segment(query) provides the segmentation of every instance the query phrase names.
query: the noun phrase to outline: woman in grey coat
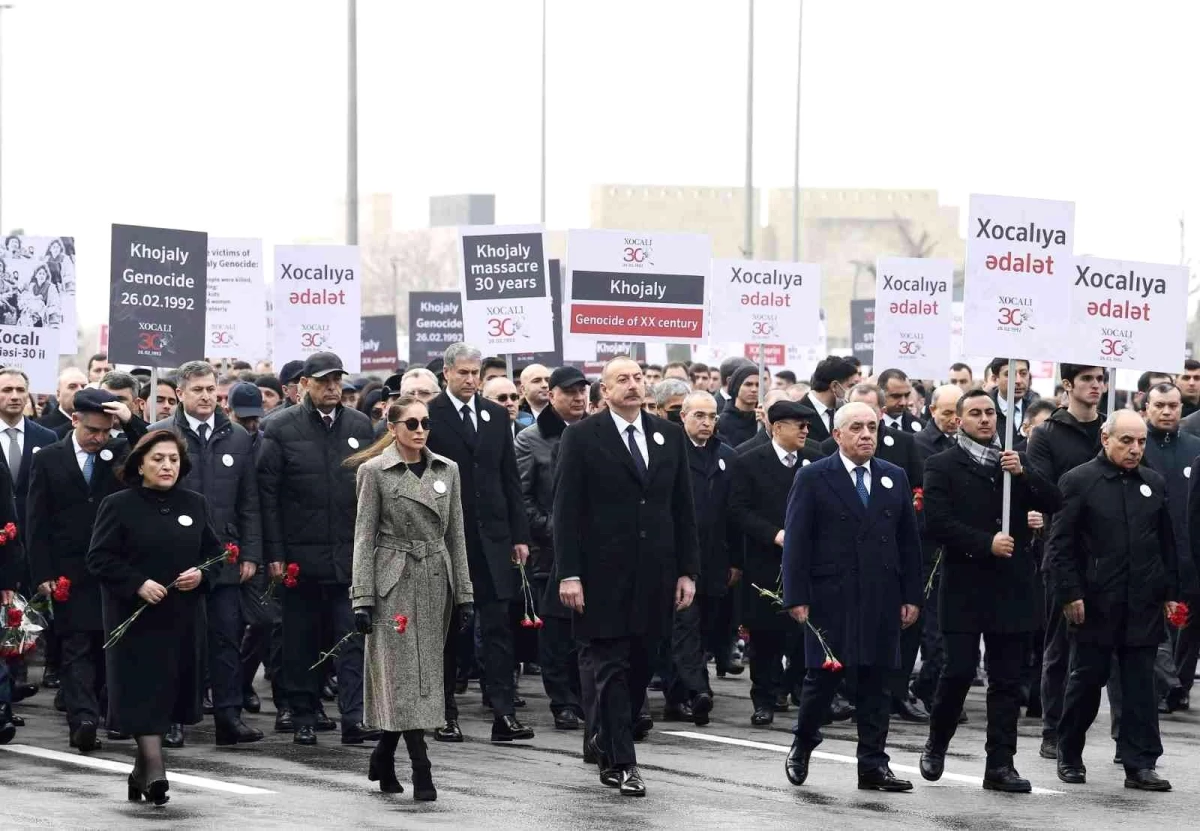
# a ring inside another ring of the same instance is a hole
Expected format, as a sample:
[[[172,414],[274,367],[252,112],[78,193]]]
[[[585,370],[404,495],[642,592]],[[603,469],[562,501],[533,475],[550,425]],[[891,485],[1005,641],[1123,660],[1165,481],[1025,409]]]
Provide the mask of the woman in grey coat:
[[[403,792],[394,770],[394,751],[402,734],[412,762],[415,800],[436,800],[423,729],[439,726],[443,718],[443,647],[451,622],[467,619],[473,598],[466,554],[458,468],[454,462],[425,448],[430,426],[426,405],[407,395],[392,403],[386,412],[388,431],[375,444],[346,460],[346,465],[357,465],[358,499],[351,592],[357,630],[365,636],[364,720],[384,733],[371,758],[368,778],[389,794]]]

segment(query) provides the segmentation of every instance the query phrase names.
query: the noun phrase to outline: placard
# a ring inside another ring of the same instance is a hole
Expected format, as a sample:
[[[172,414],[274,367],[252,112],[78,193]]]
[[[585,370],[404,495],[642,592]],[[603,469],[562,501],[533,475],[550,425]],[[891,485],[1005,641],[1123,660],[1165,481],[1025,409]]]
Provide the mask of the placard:
[[[58,354],[73,355],[78,351],[76,296],[76,254],[74,237],[8,235],[0,252],[0,319],[4,324],[34,328],[49,327],[59,331],[55,348]],[[40,340],[47,343],[44,333]]]
[[[268,356],[267,331],[259,315],[266,292],[262,262],[262,240],[247,238],[210,238],[208,242],[207,278],[207,328],[205,357],[239,359],[255,362]]]
[[[301,360],[316,352],[333,352],[339,356],[347,373],[359,372],[360,352],[361,280],[360,253],[357,246],[299,246],[275,246],[274,280],[274,362],[280,366],[290,360]]]
[[[109,325],[109,359],[113,363],[160,367],[177,367],[190,360],[199,360],[206,357],[207,233],[201,232],[114,224],[112,228]]]
[[[857,359],[864,364],[874,366],[875,308],[875,301],[871,299],[852,299],[850,303],[851,345],[853,357]]]
[[[388,374],[395,372],[398,362],[398,346],[396,328],[396,320],[393,314],[361,317],[360,372],[378,371]]]
[[[412,364],[424,366],[436,358],[442,358],[445,351],[451,344],[464,341],[463,319],[461,313],[461,294],[457,292],[409,292],[409,359]]]
[[[627,338],[650,342],[689,343],[708,340],[705,324],[706,294],[710,271],[711,244],[708,235],[681,233],[653,233],[605,230],[573,230],[568,232],[568,260],[571,272],[568,282],[568,334],[607,338]]]
[[[459,229],[460,256],[459,261],[465,339],[486,354],[502,355],[554,350],[551,298],[545,260],[542,228],[535,226],[468,226]]]
[[[1059,360],[1067,353],[1062,315],[1068,304],[1072,272],[1074,203],[976,194],[970,197],[964,291],[964,349],[966,354],[1047,360]]]
[[[1069,339],[1065,353],[1073,362],[1098,366],[1174,372],[1182,365],[1187,347],[1186,340],[1189,272],[1185,266],[1146,263],[1077,256],[1073,261],[1068,316]]]
[[[550,259],[548,263],[551,297],[552,331],[554,350],[518,354],[511,356],[514,369],[536,363],[552,368],[562,366],[564,353],[563,338],[562,300],[563,292],[561,265],[558,259]]]
[[[901,369],[911,378],[940,378],[945,376],[955,358],[951,350],[951,337],[953,325],[953,261],[946,259],[880,257],[877,261],[877,281],[874,305],[874,332],[872,368],[877,371],[889,368]]]
[[[815,345],[818,339],[821,296],[820,265],[809,263],[715,259],[712,263],[711,288],[709,301],[711,336],[716,341],[781,344]]]

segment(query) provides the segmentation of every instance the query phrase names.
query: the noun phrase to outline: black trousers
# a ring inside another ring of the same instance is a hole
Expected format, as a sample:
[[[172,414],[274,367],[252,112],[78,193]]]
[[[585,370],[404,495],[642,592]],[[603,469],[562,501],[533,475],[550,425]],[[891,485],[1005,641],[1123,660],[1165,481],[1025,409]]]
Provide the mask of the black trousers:
[[[347,585],[306,582],[302,578],[297,587],[283,590],[283,647],[282,664],[283,686],[297,726],[313,726],[320,703],[320,687],[325,674],[323,665],[310,669],[320,659],[320,654],[353,630],[353,617]],[[338,678],[338,703],[343,728],[360,723],[363,717],[363,637],[354,635],[341,644],[333,660]]]
[[[909,695],[909,684],[921,643],[923,626],[910,626],[901,630],[900,639],[900,668],[890,671],[889,680],[889,688],[890,698],[894,701],[902,701],[907,699]]]
[[[732,595],[737,592],[731,591],[722,596],[712,597],[706,595],[698,597],[695,602],[700,603],[702,648],[706,654],[712,655],[717,669],[722,671],[729,666],[736,626],[733,622],[733,604]]]
[[[783,658],[787,651],[788,632],[781,629],[756,629],[751,631],[749,644],[750,658],[751,700],[755,710],[765,709],[772,710],[777,696],[787,694],[784,677]]]
[[[840,672],[809,668],[804,679],[798,716],[793,730],[795,743],[807,748],[815,748],[822,740],[820,727],[843,676],[851,674],[856,675],[858,744],[857,748],[858,770],[860,774],[888,766],[889,759],[885,749],[889,726],[890,698],[888,683],[892,670],[876,667],[863,666],[846,668]]]
[[[1086,734],[1098,713],[1101,691],[1109,676],[1114,653],[1117,659],[1121,684],[1120,721],[1117,747],[1127,771],[1153,768],[1162,751],[1158,722],[1157,701],[1154,682],[1154,667],[1156,647],[1113,647],[1079,642],[1072,637],[1070,656],[1070,669],[1058,733],[1058,751],[1060,760],[1073,763],[1081,763]]]
[[[240,718],[243,696],[240,644],[243,628],[240,584],[215,586],[206,595],[208,663],[209,681],[214,709],[214,717],[217,721]]]
[[[578,659],[580,686],[580,697],[585,721],[584,742],[585,747],[591,737],[598,732],[600,720],[597,704],[595,673],[591,654],[587,647],[587,642],[576,639],[576,648]]]
[[[1010,766],[1015,755],[1020,704],[1021,671],[1028,642],[1028,633],[982,633],[987,655],[987,716],[986,765],[988,769]],[[937,684],[930,724],[930,743],[936,749],[945,751],[956,730],[958,719],[978,666],[980,633],[945,632],[943,636],[946,660]]]
[[[655,641],[641,636],[624,637],[587,640],[585,648],[589,654],[595,680],[596,710],[598,733],[597,740],[600,748],[616,767],[637,764],[632,728],[646,698],[645,690],[651,676],[650,655]]]
[[[686,609],[674,611],[668,659],[663,673],[664,694],[668,703],[676,705],[688,703],[701,692],[711,692],[703,649],[701,630],[702,605],[693,601]]]
[[[1195,681],[1197,664],[1200,657],[1200,617],[1195,622],[1191,622],[1179,632],[1176,644],[1175,660],[1179,673],[1179,679],[1183,690],[1189,694]],[[1194,607],[1200,615],[1200,599]]]
[[[543,685],[549,699],[551,711],[556,714],[565,711],[570,711],[581,717],[585,715],[581,700],[580,668],[578,650],[572,634],[572,625],[569,619],[546,616],[542,618],[544,625],[538,632],[538,661],[541,667]]]
[[[1164,697],[1171,689],[1181,687],[1170,641],[1169,635],[1156,647],[1153,680],[1156,701]],[[1110,705],[1110,734],[1114,742],[1119,742],[1121,727],[1121,711],[1123,699],[1118,662],[1114,656],[1106,686]]]
[[[282,620],[273,623],[267,622],[252,624],[246,628],[241,648],[241,675],[244,693],[253,691],[253,682],[261,665],[265,668],[264,676],[271,683],[271,695],[277,711],[284,709],[288,706],[281,684],[282,645],[283,635]]]
[[[482,649],[481,663],[487,692],[495,718],[515,714],[513,701],[515,693],[515,648],[511,606],[509,600],[487,600],[475,605],[476,618],[479,626]]]
[[[945,663],[945,652],[938,611],[940,586],[940,576],[934,576],[931,590],[922,608],[920,620],[920,652],[922,664],[912,690],[916,697],[931,705],[942,668]],[[929,582],[929,574],[925,573],[925,580]],[[926,566],[927,571],[931,566]]]
[[[1041,676],[1041,701],[1043,713],[1043,740],[1057,741],[1058,727],[1062,717],[1065,693],[1070,663],[1071,646],[1068,640],[1066,623],[1061,609],[1055,600],[1052,591],[1046,590],[1046,623]]]
[[[70,729],[74,731],[83,721],[90,721],[98,725],[100,721],[100,696],[105,683],[105,660],[103,646],[105,639],[103,631],[79,631],[59,633],[61,647],[59,674],[64,703],[67,709],[67,719]]]

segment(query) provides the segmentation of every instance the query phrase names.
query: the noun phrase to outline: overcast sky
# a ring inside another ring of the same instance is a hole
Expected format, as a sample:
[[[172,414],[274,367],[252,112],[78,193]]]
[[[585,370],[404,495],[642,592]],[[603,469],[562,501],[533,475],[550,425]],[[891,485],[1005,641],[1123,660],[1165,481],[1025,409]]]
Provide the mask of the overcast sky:
[[[1200,29],[1200,3],[1014,1],[993,3],[808,0],[804,11],[801,180],[806,187],[936,188],[944,202],[964,207],[971,191],[1076,200],[1077,252],[1135,260],[1178,262],[1180,214],[1187,211],[1192,258],[1200,249],[1200,163],[1196,160],[1198,67],[1191,40]],[[335,234],[345,180],[346,4],[337,0],[9,0],[15,7],[3,12],[3,228],[79,236],[82,320],[94,324],[107,314],[108,224],[118,222],[207,230],[212,235],[261,236],[270,244]],[[590,185],[597,183],[740,185],[744,177],[746,0],[548,0],[548,227],[587,225]],[[393,192],[399,228],[424,226],[431,193],[495,192],[500,223],[538,221],[540,0],[359,0],[360,192]],[[756,5],[755,185],[791,186],[797,28],[797,0],[759,0]]]

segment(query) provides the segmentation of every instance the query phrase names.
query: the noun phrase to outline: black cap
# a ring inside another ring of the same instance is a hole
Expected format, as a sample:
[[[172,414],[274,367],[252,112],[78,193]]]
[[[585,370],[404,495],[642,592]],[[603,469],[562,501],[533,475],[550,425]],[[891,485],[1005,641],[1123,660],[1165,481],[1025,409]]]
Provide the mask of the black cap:
[[[301,375],[305,362],[298,360],[294,360],[286,362],[279,371],[278,378],[282,386],[297,382]]]
[[[153,374],[151,369],[143,367],[138,367],[131,369],[129,374],[141,378],[150,378]]]
[[[105,414],[104,404],[120,401],[117,396],[105,390],[90,388],[83,388],[76,393],[74,403],[75,411],[83,413],[96,413]]]
[[[283,390],[280,381],[276,376],[268,374],[264,374],[256,377],[254,382],[257,387],[271,389],[281,398],[283,397]]]
[[[264,416],[262,393],[256,384],[248,382],[240,382],[232,387],[228,394],[228,405],[235,415],[243,418]]]
[[[401,387],[403,377],[401,373],[396,373],[389,376],[385,381],[383,386],[386,389],[385,396],[394,395],[398,395]]]
[[[299,377],[304,378],[321,378],[334,372],[345,373],[341,360],[334,352],[317,352],[310,355],[304,362]]]
[[[444,369],[444,357],[437,357],[432,359],[427,363],[425,368],[433,372],[435,376],[441,375]]]
[[[573,366],[563,366],[556,369],[550,374],[549,385],[550,389],[558,388],[565,389],[580,384],[587,384],[587,378],[581,370]]]
[[[784,420],[807,421],[816,415],[815,409],[800,402],[785,400],[776,402],[769,407],[767,413],[767,419],[772,424]]]

